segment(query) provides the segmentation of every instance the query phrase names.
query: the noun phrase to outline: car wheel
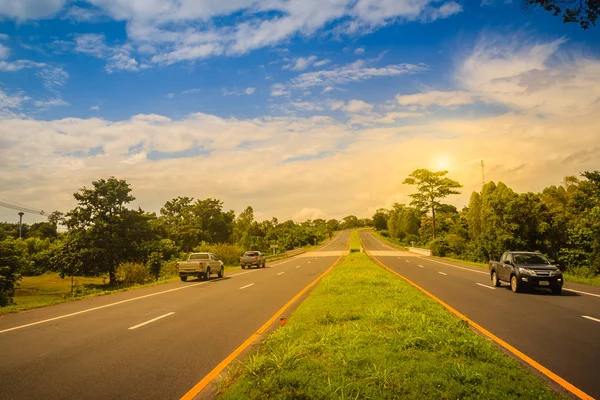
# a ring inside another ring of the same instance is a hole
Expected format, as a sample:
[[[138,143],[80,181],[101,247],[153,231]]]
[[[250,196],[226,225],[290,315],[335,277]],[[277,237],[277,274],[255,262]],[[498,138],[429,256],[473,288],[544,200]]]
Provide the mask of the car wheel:
[[[186,276],[180,276],[181,281],[186,282],[188,277]]]
[[[207,269],[204,275],[204,280],[207,281],[210,279],[210,273],[211,273],[210,269]]]
[[[263,263],[263,268],[267,267],[266,266],[266,262]]]
[[[512,275],[510,281],[511,289],[514,293],[518,293],[520,291],[520,287],[517,276],[516,275]]]
[[[497,276],[496,272],[494,271],[493,271],[491,276],[492,284],[495,287],[500,287],[501,285],[501,283]]]
[[[245,265],[241,265],[241,268],[244,269],[247,267]]]
[[[221,278],[224,276],[224,267],[221,267],[218,274],[218,277]]]
[[[562,291],[562,286],[558,285],[554,286],[552,286],[551,289],[553,295],[560,295]]]

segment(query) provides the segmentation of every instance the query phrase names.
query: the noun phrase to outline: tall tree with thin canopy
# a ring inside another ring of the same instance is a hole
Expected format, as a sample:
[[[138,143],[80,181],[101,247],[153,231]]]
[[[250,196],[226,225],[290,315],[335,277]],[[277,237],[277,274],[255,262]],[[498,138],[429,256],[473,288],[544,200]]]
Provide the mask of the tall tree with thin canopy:
[[[432,214],[433,234],[433,239],[436,239],[436,212],[442,205],[440,201],[450,195],[461,193],[455,189],[462,188],[461,184],[447,177],[448,170],[433,172],[426,169],[417,169],[404,180],[402,184],[415,185],[417,188],[417,193],[409,194],[413,199],[410,204],[416,208],[425,212],[430,210]]]

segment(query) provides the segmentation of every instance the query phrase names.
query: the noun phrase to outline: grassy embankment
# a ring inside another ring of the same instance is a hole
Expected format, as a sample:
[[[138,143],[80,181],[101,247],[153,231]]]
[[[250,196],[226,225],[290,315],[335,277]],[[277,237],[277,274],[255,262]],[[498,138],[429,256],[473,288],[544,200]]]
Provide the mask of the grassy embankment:
[[[356,399],[449,399],[464,398],[483,399],[516,398],[552,399],[561,397],[547,387],[544,381],[512,358],[507,356],[492,343],[475,333],[463,322],[457,319],[441,306],[407,283],[377,265],[362,252],[353,252],[345,260],[323,279],[310,295],[289,318],[287,323],[264,340],[258,352],[233,365],[228,374],[219,384],[221,399]],[[357,250],[357,238],[355,232],[350,243]]]
[[[571,282],[590,285],[595,286],[600,286],[600,276],[592,277],[585,277],[565,272],[563,274],[566,282]],[[434,257],[439,259],[451,261],[478,267],[480,268],[487,269],[488,267],[487,263],[473,262],[450,257]],[[400,244],[394,239],[385,237],[381,235],[378,232],[374,231],[372,232],[379,238],[397,246],[404,246]]]

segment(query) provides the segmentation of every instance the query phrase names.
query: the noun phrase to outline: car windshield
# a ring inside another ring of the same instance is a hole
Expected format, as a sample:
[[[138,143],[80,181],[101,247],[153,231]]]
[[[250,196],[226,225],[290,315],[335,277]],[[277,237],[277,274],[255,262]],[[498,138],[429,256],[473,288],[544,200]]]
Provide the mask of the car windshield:
[[[245,256],[258,256],[258,253],[256,252],[247,252],[246,251]]]
[[[517,254],[513,255],[515,263],[519,265],[549,265],[550,263],[546,258],[541,255],[537,254]]]
[[[209,255],[205,253],[202,253],[198,254],[194,254],[190,255],[190,260],[205,260],[209,259]]]

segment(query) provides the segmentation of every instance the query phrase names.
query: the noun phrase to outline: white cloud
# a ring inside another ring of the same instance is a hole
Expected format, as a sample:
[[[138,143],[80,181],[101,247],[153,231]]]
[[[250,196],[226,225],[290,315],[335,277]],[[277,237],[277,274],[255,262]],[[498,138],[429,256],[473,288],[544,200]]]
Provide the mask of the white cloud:
[[[28,60],[15,60],[17,61],[10,62],[4,61],[0,61],[0,71],[5,72],[12,72],[19,71],[26,68],[41,68],[47,65],[45,63],[41,63],[35,62]]]
[[[0,110],[16,109],[20,108],[21,104],[30,99],[21,93],[13,95],[9,95],[0,89]]]
[[[57,98],[53,98],[46,100],[39,100],[34,102],[34,105],[39,108],[45,109],[50,107],[65,106],[71,105],[69,103],[58,97]]]
[[[483,36],[472,52],[463,61],[459,68],[457,77],[464,89],[486,101],[502,103],[519,109],[562,114],[586,113],[600,97],[600,66],[598,61],[572,54],[560,49],[565,40],[561,39],[546,42],[532,41],[521,35],[511,37],[501,36]]]
[[[0,2],[0,16],[11,18],[18,20],[41,19],[51,17],[60,11],[65,5],[67,0],[9,0]]]
[[[316,67],[320,67],[327,64],[331,62],[331,60],[329,59],[324,59],[319,61],[318,61],[313,64]]]
[[[170,99],[171,99],[175,97],[175,94],[173,93],[169,93],[165,96]]]
[[[252,95],[254,93],[256,89],[253,87],[248,87],[245,91],[246,95]]]
[[[137,61],[131,56],[132,48],[130,45],[114,46],[110,46],[105,43],[105,38],[103,34],[82,34],[75,37],[75,51],[93,56],[97,58],[106,60],[105,71],[109,74],[120,70],[134,72],[139,71],[140,67]]]
[[[69,74],[60,67],[51,67],[49,66],[40,70],[37,74],[44,82],[46,88],[51,91],[56,91],[58,87],[62,86],[66,83],[69,78]]]
[[[359,55],[363,54],[365,51],[364,47],[359,47],[354,50],[354,54]]]
[[[427,69],[426,65],[404,64],[394,64],[379,68],[366,66],[365,61],[359,60],[355,62],[344,66],[331,69],[304,73],[292,79],[290,82],[291,87],[304,89],[316,86],[331,86],[335,84],[344,84],[352,82],[359,82],[377,77],[402,75],[415,73],[423,71]]]
[[[9,35],[0,33],[0,40],[5,40],[5,41],[9,39]]]
[[[271,86],[271,96],[286,96],[290,95],[290,93],[286,86],[280,83],[278,83]]]
[[[430,90],[432,91],[423,92],[410,95],[398,95],[396,98],[397,103],[401,105],[416,105],[422,107],[428,107],[434,105],[445,107],[452,107],[474,103],[475,99],[472,93],[464,91],[450,91],[446,92],[442,91]]]
[[[98,111],[100,110],[100,106],[98,105],[93,105],[95,106],[91,106],[90,109],[90,110],[94,111]]]
[[[317,219],[326,218],[326,214],[320,209],[314,208],[303,208],[293,215],[292,219],[297,222],[301,222],[309,220],[313,220]]]
[[[101,15],[98,10],[87,8],[80,7],[76,6],[71,6],[68,10],[63,17],[63,19],[71,19],[78,22],[86,22],[95,21],[99,19]]]
[[[282,69],[290,69],[296,71],[304,70],[311,66],[317,59],[317,56],[312,55],[314,56],[304,57],[293,58],[293,64],[285,64]]]
[[[28,60],[21,60],[11,61],[13,62],[4,61],[0,61],[0,71],[5,72],[17,72],[23,69],[32,68],[38,69],[36,75],[42,79],[44,85],[49,91],[56,92],[57,89],[65,84],[69,77],[69,74],[60,67],[53,66],[45,63],[35,62]]]
[[[328,86],[324,88],[321,92],[323,94],[334,90],[335,89],[331,86]]]
[[[182,94],[192,94],[197,93],[201,91],[201,89],[197,88],[192,88],[194,89],[189,89],[182,92]]]
[[[153,48],[156,52],[150,62],[165,65],[183,61],[189,61],[222,55],[241,55],[260,48],[279,45],[296,36],[310,37],[329,26],[337,27],[343,25],[341,30],[349,33],[368,32],[379,27],[399,22],[416,21],[425,22],[447,17],[462,10],[458,4],[452,1],[420,0],[298,0],[283,1],[263,0],[206,1],[190,0],[88,0],[92,8],[73,5],[64,13],[65,17],[83,21],[93,20],[100,15],[125,23],[129,43],[143,55],[142,49]],[[0,4],[0,15],[18,19],[34,19],[53,15],[65,7],[67,0],[23,0]],[[124,64],[133,71],[135,55],[127,53],[130,62]],[[224,18],[233,14],[236,18]],[[297,70],[303,70],[299,64]],[[215,18],[220,18],[217,24]]]
[[[361,113],[368,112],[372,111],[374,106],[373,105],[360,100],[351,100],[341,109],[343,110],[350,113]]]
[[[2,44],[0,44],[0,60],[6,59],[10,56],[11,52],[10,48]]]

